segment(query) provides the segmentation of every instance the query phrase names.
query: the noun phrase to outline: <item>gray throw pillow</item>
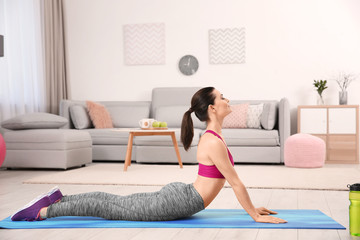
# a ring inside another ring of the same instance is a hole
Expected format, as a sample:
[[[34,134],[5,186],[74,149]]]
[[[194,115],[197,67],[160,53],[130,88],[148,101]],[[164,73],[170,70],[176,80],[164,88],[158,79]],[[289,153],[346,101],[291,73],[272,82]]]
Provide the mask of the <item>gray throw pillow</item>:
[[[66,118],[57,115],[46,113],[30,113],[32,114],[28,114],[20,115],[2,122],[1,126],[4,128],[13,130],[36,129],[52,129],[59,128],[63,126],[69,122]]]
[[[93,126],[89,115],[85,106],[79,105],[74,105],[69,107],[71,108],[69,109],[72,122],[73,122],[75,128],[78,129],[83,129],[92,128]]]
[[[276,116],[277,112],[276,103],[274,102],[268,102],[270,103],[265,103],[261,117],[261,124],[264,129],[268,130],[272,130],[275,126],[277,120]]]

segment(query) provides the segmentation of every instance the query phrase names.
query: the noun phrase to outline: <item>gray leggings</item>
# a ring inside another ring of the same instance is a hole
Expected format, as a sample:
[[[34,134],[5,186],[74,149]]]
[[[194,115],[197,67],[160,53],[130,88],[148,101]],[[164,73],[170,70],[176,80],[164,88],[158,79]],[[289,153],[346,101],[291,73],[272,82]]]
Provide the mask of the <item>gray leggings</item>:
[[[122,196],[100,192],[95,192],[73,195],[64,196],[60,202],[49,206],[47,212],[47,218],[62,216],[88,216],[99,217],[111,220],[149,221],[165,221],[188,217],[204,209],[204,203],[202,198],[192,184],[187,184],[176,182],[164,186],[160,191],[147,193],[137,193],[126,196]]]

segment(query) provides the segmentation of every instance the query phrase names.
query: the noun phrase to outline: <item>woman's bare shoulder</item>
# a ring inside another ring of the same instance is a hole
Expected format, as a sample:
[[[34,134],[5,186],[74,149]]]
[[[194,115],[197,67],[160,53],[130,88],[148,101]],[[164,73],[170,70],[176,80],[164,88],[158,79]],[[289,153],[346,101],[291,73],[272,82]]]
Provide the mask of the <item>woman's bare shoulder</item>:
[[[201,138],[199,142],[199,147],[210,150],[213,149],[222,148],[223,146],[223,144],[221,140],[217,137],[210,134],[204,134]]]

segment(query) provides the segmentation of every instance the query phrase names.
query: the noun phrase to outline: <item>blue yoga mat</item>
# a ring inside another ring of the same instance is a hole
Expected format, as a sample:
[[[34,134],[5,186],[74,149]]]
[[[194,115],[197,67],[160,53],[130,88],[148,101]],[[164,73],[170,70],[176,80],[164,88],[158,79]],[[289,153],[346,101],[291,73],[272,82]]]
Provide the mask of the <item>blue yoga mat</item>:
[[[277,217],[285,219],[289,223],[281,224],[257,223],[243,210],[235,209],[206,209],[188,218],[171,221],[151,222],[106,220],[101,218],[93,217],[61,217],[51,218],[44,221],[27,222],[25,221],[11,221],[9,217],[0,222],[0,228],[15,229],[29,229],[52,228],[269,228],[292,229],[346,229],[346,228],[318,210],[273,210],[278,212]]]

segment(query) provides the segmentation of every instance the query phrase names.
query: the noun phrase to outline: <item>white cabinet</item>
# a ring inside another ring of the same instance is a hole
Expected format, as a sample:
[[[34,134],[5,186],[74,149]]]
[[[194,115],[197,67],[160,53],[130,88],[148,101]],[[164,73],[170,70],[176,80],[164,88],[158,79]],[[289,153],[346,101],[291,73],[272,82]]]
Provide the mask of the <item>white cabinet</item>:
[[[315,106],[298,106],[298,132],[311,134],[321,138],[326,142],[327,149],[326,163],[359,163],[359,105],[327,105],[321,106],[317,105]]]
[[[332,134],[356,134],[356,108],[330,108],[328,109],[329,113],[329,133]]]
[[[303,108],[302,107],[300,116],[301,130],[302,133],[319,134],[326,134],[327,132],[327,109],[325,108],[315,108],[317,109],[311,108]]]

